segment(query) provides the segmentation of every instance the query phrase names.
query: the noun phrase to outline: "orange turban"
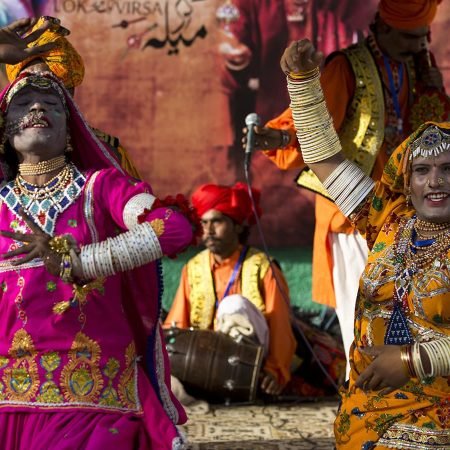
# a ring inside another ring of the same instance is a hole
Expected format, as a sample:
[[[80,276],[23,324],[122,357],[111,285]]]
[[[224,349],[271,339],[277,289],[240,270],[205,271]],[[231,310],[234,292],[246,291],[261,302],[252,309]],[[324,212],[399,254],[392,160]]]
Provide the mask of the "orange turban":
[[[380,0],[379,7],[379,13],[382,20],[386,23],[394,28],[407,30],[427,26],[431,24],[436,14],[437,6],[441,0]]]
[[[37,56],[33,56],[15,65],[6,65],[6,70],[9,81],[15,80],[24,67],[28,65],[32,60],[38,59],[42,60],[49,68],[64,84],[68,88],[72,88],[81,84],[84,76],[84,65],[81,57],[70,43],[58,30],[58,25],[47,30],[35,41],[30,45],[42,45],[51,42],[56,42],[57,46],[53,49],[45,54]],[[38,21],[34,28],[39,27],[42,22]]]
[[[253,214],[251,199],[249,195],[247,187],[244,183],[238,182],[233,187],[210,184],[206,184],[199,187],[192,195],[192,204],[200,217],[208,211],[213,210],[219,211],[233,219],[237,224],[251,224],[255,222],[254,212]],[[260,195],[259,191],[252,189],[253,198],[255,199],[256,207],[259,216],[261,215],[261,211],[259,207],[259,201]]]

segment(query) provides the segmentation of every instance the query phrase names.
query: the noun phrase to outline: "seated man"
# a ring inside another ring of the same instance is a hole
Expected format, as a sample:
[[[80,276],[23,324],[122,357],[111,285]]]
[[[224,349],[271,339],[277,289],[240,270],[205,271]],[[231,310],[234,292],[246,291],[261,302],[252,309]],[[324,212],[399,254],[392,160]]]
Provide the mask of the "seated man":
[[[279,395],[290,378],[290,367],[296,345],[290,322],[287,284],[280,270],[268,260],[265,254],[257,249],[246,245],[250,225],[255,222],[250,199],[246,185],[238,183],[232,187],[221,186],[210,184],[199,187],[192,196],[192,203],[201,219],[203,227],[203,243],[207,248],[190,260],[183,269],[180,285],[171,308],[165,322],[166,327],[174,324],[180,328],[194,327],[200,329],[227,329],[226,321],[218,319],[221,312],[242,315],[246,311],[244,324],[240,323],[241,329],[245,328],[246,320],[250,321],[260,343],[264,345],[264,331],[258,321],[258,316],[263,317],[268,333],[268,344],[260,385],[262,391],[271,395]],[[202,283],[194,282],[201,279]]]

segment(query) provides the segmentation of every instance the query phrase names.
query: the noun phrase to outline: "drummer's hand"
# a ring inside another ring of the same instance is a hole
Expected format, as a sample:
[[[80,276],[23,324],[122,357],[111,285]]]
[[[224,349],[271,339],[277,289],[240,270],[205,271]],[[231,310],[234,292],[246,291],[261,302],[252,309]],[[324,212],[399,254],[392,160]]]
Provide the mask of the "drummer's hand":
[[[279,395],[281,392],[283,388],[277,381],[274,375],[267,371],[263,371],[262,378],[260,386],[262,391],[267,394],[272,395]]]
[[[282,137],[282,131],[278,129],[269,128],[265,127],[254,126],[255,137],[254,150],[274,150],[282,147],[283,140]],[[245,150],[247,140],[248,128],[243,129],[244,136],[242,140],[243,149]]]
[[[316,51],[310,40],[304,39],[292,43],[284,52],[281,58],[280,65],[284,73],[288,74],[292,72],[293,73],[309,72],[319,66],[323,58],[322,52]]]
[[[39,55],[47,52],[55,47],[55,43],[49,43],[42,45],[31,47],[26,46],[33,42],[41,36],[51,25],[50,21],[46,21],[39,28],[28,35],[24,36],[33,27],[37,20],[34,18],[25,18],[15,21],[0,29],[0,63],[15,64],[24,60],[31,56]]]
[[[356,386],[366,391],[373,391],[383,389],[382,394],[387,394],[403,386],[410,380],[406,373],[405,368],[401,358],[401,346],[393,345],[382,345],[380,346],[368,347],[364,349],[358,349],[363,353],[373,358],[372,362],[360,375],[356,381]]]

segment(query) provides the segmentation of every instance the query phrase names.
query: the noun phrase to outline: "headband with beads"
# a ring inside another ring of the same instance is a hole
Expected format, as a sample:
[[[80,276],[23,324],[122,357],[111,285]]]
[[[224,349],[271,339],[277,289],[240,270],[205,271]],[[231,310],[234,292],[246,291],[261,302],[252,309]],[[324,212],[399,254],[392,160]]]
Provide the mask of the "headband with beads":
[[[53,89],[58,95],[61,100],[64,107],[67,111],[67,106],[65,96],[60,84],[56,81],[50,72],[43,72],[38,74],[29,72],[23,72],[20,78],[14,83],[11,86],[5,97],[5,99],[1,109],[5,114],[7,111],[10,103],[12,99],[19,91],[28,86],[31,86],[43,90]]]
[[[444,152],[450,150],[450,133],[445,132],[437,126],[433,125],[428,127],[421,135],[410,144],[410,150],[409,159],[411,160],[420,156],[426,158],[432,156],[437,156]]]

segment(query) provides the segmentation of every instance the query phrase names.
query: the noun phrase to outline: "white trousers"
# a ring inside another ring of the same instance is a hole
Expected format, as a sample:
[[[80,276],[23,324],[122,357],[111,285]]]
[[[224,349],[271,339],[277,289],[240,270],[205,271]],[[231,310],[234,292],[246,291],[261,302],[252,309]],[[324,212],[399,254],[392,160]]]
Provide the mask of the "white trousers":
[[[331,244],[333,259],[333,281],[336,300],[336,314],[339,321],[347,363],[346,368],[346,379],[348,379],[350,370],[349,361],[349,351],[354,338],[354,318],[356,299],[359,286],[360,277],[366,265],[368,253],[368,248],[365,239],[357,232],[352,234],[338,233],[330,233],[329,237]]]

